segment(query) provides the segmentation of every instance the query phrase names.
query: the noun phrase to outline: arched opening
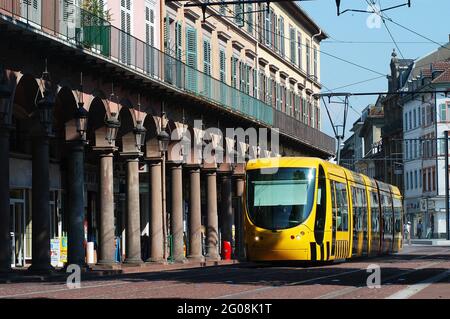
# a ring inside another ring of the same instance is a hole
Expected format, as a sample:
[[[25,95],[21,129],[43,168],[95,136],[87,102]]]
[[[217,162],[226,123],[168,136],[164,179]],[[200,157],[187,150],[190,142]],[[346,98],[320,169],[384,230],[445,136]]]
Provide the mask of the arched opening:
[[[32,75],[23,75],[20,79],[15,88],[12,98],[12,109],[11,120],[12,128],[10,132],[10,222],[12,250],[11,263],[13,267],[23,267],[32,260],[31,207],[32,173],[32,129],[36,124],[36,120],[33,115],[36,110],[36,101],[42,97],[37,81]]]

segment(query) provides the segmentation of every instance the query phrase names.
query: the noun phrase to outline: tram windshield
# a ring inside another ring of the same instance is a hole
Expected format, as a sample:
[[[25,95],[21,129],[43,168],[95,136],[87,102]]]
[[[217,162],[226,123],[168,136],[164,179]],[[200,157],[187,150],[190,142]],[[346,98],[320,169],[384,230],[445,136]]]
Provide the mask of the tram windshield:
[[[292,228],[298,226],[306,220],[311,212],[314,196],[316,169],[312,168],[279,168],[276,173],[270,172],[265,172],[264,169],[252,170],[247,171],[247,209],[249,217],[256,226],[271,230],[278,230]]]

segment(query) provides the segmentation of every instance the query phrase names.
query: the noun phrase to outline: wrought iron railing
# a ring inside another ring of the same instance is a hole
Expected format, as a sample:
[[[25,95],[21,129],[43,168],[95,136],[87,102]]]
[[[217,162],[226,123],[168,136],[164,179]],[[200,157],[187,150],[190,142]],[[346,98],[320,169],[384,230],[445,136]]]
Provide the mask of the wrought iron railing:
[[[278,110],[274,110],[274,127],[282,128],[284,133],[289,135],[293,137],[300,137],[304,143],[329,154],[335,154],[336,146],[335,139],[327,135],[319,130],[313,128]]]

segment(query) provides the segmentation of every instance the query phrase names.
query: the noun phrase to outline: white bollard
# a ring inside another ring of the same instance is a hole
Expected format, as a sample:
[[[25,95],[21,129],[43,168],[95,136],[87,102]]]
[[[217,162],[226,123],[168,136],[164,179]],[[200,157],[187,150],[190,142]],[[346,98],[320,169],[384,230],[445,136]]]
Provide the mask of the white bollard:
[[[87,245],[87,249],[86,253],[87,259],[87,264],[93,264],[95,263],[94,256],[94,242],[88,242]]]

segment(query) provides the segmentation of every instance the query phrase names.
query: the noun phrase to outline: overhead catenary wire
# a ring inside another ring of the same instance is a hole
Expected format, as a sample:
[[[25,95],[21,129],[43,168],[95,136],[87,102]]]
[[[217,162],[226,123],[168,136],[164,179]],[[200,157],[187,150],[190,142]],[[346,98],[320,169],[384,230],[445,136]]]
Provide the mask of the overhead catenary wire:
[[[403,60],[405,58],[403,54],[402,51],[394,38],[392,33],[387,25],[384,17],[387,16],[385,13],[379,13],[374,5],[375,4],[370,3],[369,0],[365,0],[367,3],[374,11],[381,19],[383,23],[383,24],[387,31],[392,41],[399,52]]]

